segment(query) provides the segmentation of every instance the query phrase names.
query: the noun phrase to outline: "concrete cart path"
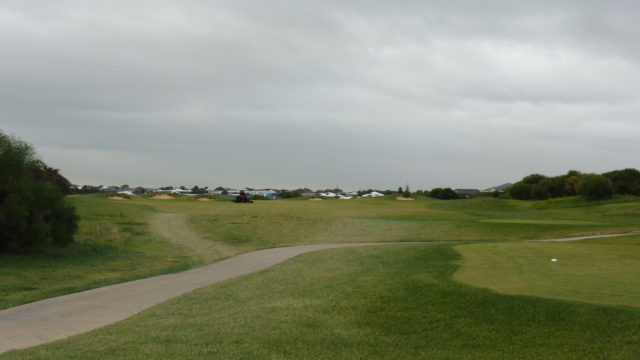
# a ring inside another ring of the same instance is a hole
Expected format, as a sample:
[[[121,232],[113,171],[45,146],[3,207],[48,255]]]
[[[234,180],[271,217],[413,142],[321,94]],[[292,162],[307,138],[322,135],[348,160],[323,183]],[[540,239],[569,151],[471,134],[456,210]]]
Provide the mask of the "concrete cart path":
[[[566,238],[547,239],[535,240],[528,240],[526,241],[539,242],[561,242],[574,241],[599,238],[617,237],[635,235],[640,235],[640,231],[636,230],[628,233],[618,234],[591,235],[589,236],[570,237]]]
[[[332,244],[310,245],[268,249],[239,255],[216,263],[178,273],[158,276],[89,290],[35,302],[0,311],[0,353],[10,350],[31,347],[82,333],[120,321],[153,306],[183,294],[202,287],[263,269],[304,253],[333,248],[373,245],[397,244],[401,243],[351,243],[349,244]]]

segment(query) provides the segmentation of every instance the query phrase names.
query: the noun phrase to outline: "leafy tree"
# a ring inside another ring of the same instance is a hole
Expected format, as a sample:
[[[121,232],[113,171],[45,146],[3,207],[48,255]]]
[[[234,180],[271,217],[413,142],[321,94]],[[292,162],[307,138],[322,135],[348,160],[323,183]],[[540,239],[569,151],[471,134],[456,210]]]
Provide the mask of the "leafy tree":
[[[565,191],[564,192],[565,196],[570,196],[577,195],[578,191],[578,185],[581,179],[582,175],[579,171],[571,170],[563,178]]]
[[[530,200],[532,192],[533,184],[522,182],[524,181],[519,181],[509,187],[508,191],[510,196],[515,199],[522,200]]]
[[[546,179],[546,176],[539,174],[532,174],[523,178],[522,181],[524,183],[534,185],[540,182],[545,179]]]
[[[402,196],[406,198],[410,198],[412,195],[408,184],[407,183],[403,192],[402,191]]]
[[[565,193],[565,185],[562,177],[552,177],[548,178],[545,178],[536,184],[532,185],[530,198],[534,200],[542,200],[550,198],[562,197]]]
[[[612,171],[602,174],[604,176],[608,178],[612,183],[616,194],[633,194],[640,195],[640,193],[636,193],[636,189],[640,184],[640,172],[636,169],[630,168],[625,169]]]
[[[203,194],[207,193],[207,192],[206,188],[200,188],[196,185],[191,189],[191,193],[194,194]]]
[[[71,194],[71,189],[72,185],[68,179],[67,179],[59,173],[59,169],[55,169],[49,166],[40,160],[35,160],[33,164],[32,173],[33,180],[51,183],[55,186],[65,195]]]
[[[62,179],[56,175],[58,170],[51,169],[38,159],[32,147],[23,141],[0,131],[0,199],[0,252],[31,252],[39,250],[51,245],[63,246],[72,242],[74,233],[77,229],[77,216],[74,208],[64,202],[64,195],[56,183]]]
[[[595,200],[606,199],[612,197],[614,193],[614,188],[612,182],[606,177],[601,175],[593,174],[587,174],[589,175],[584,175],[578,187],[579,194],[591,200]]]

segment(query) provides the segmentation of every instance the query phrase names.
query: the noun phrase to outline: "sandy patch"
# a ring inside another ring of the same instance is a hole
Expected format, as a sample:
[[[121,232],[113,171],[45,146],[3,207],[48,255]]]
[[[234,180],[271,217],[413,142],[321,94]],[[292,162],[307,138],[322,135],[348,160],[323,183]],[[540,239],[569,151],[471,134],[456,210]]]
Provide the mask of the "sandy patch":
[[[316,201],[321,201],[325,200],[321,198],[312,197],[310,198],[309,199],[309,200]]]
[[[416,200],[413,198],[408,197],[410,198],[408,198],[399,196],[395,198],[396,200],[407,201]]]
[[[155,195],[149,198],[154,199],[158,199],[163,200],[174,199],[175,197],[165,194],[161,194],[159,195]]]
[[[214,199],[206,198],[198,198],[197,201],[211,201]]]
[[[114,200],[128,200],[127,198],[120,196],[108,196],[107,199]]]

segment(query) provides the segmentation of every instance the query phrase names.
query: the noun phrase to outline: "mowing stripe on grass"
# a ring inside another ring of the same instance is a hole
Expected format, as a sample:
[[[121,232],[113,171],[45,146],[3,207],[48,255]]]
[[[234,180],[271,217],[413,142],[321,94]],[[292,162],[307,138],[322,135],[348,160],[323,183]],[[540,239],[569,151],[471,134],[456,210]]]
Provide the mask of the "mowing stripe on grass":
[[[25,348],[61,339],[95,329],[119,321],[167,300],[196,289],[235,277],[263,269],[303,253],[333,248],[371,245],[398,244],[402,243],[351,243],[349,244],[323,244],[267,249],[240,255],[209,265],[175,274],[163,275],[76,293],[23,305],[0,311],[0,353],[10,350]]]

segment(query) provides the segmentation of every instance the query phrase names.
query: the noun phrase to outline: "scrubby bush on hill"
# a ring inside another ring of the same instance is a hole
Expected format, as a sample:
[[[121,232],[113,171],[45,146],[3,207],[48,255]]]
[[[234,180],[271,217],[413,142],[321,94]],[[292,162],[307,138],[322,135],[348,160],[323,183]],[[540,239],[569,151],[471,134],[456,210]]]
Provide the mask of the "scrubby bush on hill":
[[[627,194],[640,195],[640,171],[633,169],[625,169],[608,172],[601,175],[593,174],[583,174],[573,169],[563,176],[548,177],[538,174],[533,174],[525,177],[520,181],[512,185],[508,190],[509,195],[514,199],[523,200],[542,200],[568,196],[581,195],[588,199],[603,199],[611,197],[614,194]]]
[[[640,172],[636,169],[628,168],[626,169],[613,171],[601,174],[606,177],[611,181],[614,188],[614,192],[617,194],[627,194],[640,195]]]
[[[77,216],[74,208],[64,202],[63,191],[70,190],[70,185],[66,179],[58,174],[58,170],[49,167],[37,158],[33,148],[23,141],[0,131],[0,190],[0,252],[33,252],[52,245],[61,246],[71,243],[77,227]]]
[[[614,195],[614,188],[612,183],[607,177],[600,175],[592,174],[588,174],[584,175],[578,186],[578,193],[588,199],[593,200],[598,200],[610,198]]]

